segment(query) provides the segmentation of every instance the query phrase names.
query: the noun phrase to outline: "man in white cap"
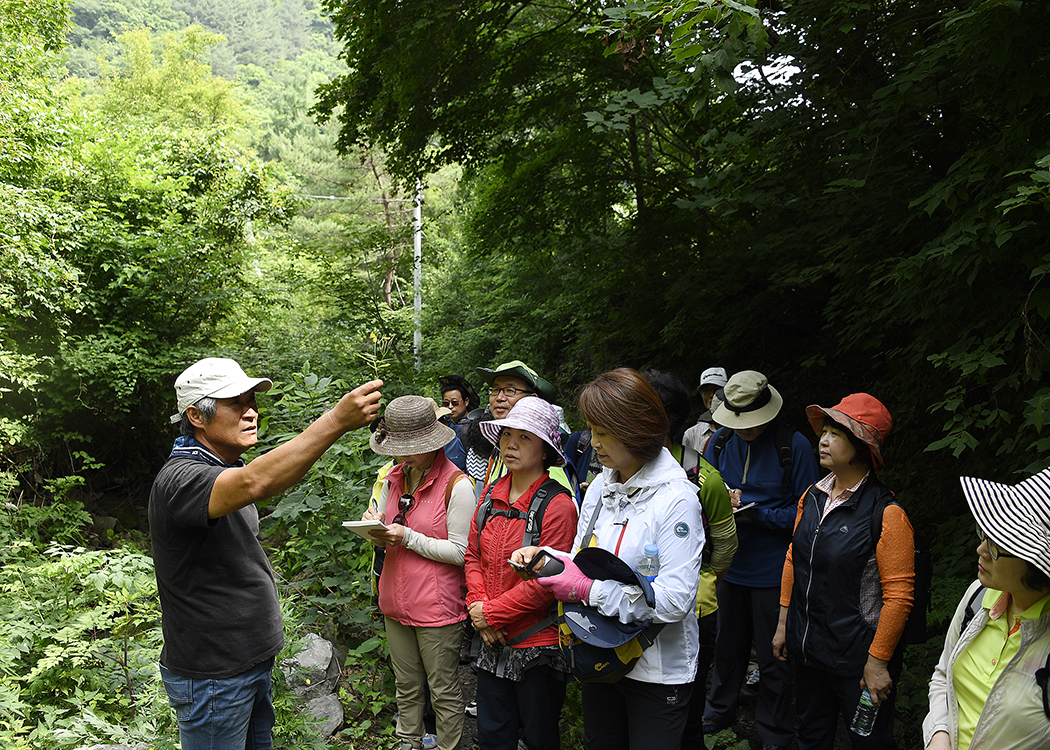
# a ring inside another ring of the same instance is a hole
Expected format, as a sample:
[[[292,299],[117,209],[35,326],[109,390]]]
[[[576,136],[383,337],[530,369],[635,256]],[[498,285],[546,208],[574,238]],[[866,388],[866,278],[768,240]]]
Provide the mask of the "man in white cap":
[[[732,724],[754,641],[760,672],[755,723],[765,750],[777,750],[791,744],[794,732],[790,667],[773,657],[772,641],[779,619],[779,590],[787,548],[791,540],[798,499],[819,477],[819,470],[812,446],[806,438],[777,419],[784,400],[763,374],[747,370],[732,376],[716,396],[715,422],[724,425],[709,441],[704,457],[717,468],[729,488],[735,512],[738,548],[728,571],[717,589],[718,621],[711,689],[704,709],[704,734],[712,733]]]
[[[273,711],[270,680],[274,657],[283,645],[282,622],[273,573],[258,540],[259,518],[255,505],[291,487],[339,437],[372,421],[379,410],[381,380],[369,382],[349,393],[299,435],[247,464],[240,456],[257,442],[258,416],[255,393],[269,391],[273,382],[266,378],[250,378],[233,359],[205,358],[186,369],[175,382],[179,413],[171,421],[180,422],[182,435],[154,482],[148,505],[154,562],[161,603],[164,643],[159,664],[170,704],[177,710],[182,750],[269,750],[272,746]]]
[[[716,393],[727,384],[728,378],[725,368],[720,367],[712,367],[703,371],[700,381],[699,388],[705,411],[700,416],[696,424],[685,431],[682,443],[701,454],[705,451],[708,441],[717,428],[712,416],[713,406],[713,400]]]

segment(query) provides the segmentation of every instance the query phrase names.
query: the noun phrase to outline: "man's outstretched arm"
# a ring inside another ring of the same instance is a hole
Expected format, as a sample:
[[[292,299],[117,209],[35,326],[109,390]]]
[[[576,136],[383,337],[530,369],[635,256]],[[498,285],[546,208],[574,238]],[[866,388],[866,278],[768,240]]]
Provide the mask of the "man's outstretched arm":
[[[373,420],[379,412],[382,381],[374,380],[360,386],[342,397],[335,407],[321,416],[300,434],[242,467],[227,469],[220,473],[213,486],[209,501],[208,518],[219,518],[250,504],[265,500],[282,492],[297,483],[325,451],[347,432],[365,426]]]

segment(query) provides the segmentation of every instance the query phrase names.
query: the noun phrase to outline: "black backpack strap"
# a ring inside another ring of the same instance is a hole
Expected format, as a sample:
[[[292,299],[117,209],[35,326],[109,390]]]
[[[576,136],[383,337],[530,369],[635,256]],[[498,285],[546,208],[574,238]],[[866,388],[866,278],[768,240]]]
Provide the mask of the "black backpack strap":
[[[982,586],[978,587],[971,596],[964,611],[959,633],[960,637],[980,609],[986,587]],[[1044,686],[1044,696],[1046,689]]]
[[[791,488],[792,450],[792,440],[795,430],[788,425],[778,419],[776,425],[776,430],[774,438],[779,461],[784,471],[781,487],[782,493],[788,493]]]
[[[506,641],[506,646],[510,647],[522,642],[545,629],[557,623],[558,619],[558,612],[556,604],[551,606],[547,617],[514,637]]]
[[[493,502],[491,496],[494,483],[488,485],[484,497],[479,505],[477,513],[478,540],[479,548],[481,543],[481,533],[488,518],[492,511],[492,506]]]
[[[514,508],[508,510],[498,509],[493,509],[492,492],[493,484],[489,485],[482,501],[479,505],[477,516],[478,538],[479,547],[481,542],[481,534],[485,524],[490,516],[502,516],[515,519],[525,519],[526,523],[522,546],[532,546],[537,543],[542,529],[542,519],[546,509],[552,499],[559,494],[570,494],[556,479],[548,478],[537,489],[530,500],[529,510],[525,511]]]
[[[581,432],[577,441],[575,449],[572,463],[576,464],[590,446],[591,440],[591,429],[586,429]]]
[[[713,439],[713,456],[715,460],[716,468],[719,456],[723,450],[728,440],[734,433],[730,430],[728,428],[722,427],[716,433]]]
[[[526,523],[523,538],[522,547],[537,545],[542,529],[542,519],[547,507],[552,499],[559,494],[570,494],[558,481],[548,477],[533,494],[528,511],[525,515]]]
[[[1044,666],[1036,671],[1035,678],[1042,691],[1043,706],[1045,714],[1050,721],[1050,696],[1048,696],[1048,683],[1050,683],[1050,654],[1048,654],[1047,660]]]
[[[589,545],[591,537],[601,510],[602,502],[600,496],[597,500],[594,511],[590,519],[585,533],[581,539],[582,544],[581,548]]]
[[[655,624],[651,624],[640,633],[636,637],[643,650],[647,649],[652,646],[661,631],[666,627],[667,623],[659,623]]]
[[[896,499],[894,493],[887,489],[887,492],[880,497],[876,502],[873,509],[872,527],[872,535],[873,551],[881,538],[883,516],[886,508],[890,505],[896,505],[904,509]]]

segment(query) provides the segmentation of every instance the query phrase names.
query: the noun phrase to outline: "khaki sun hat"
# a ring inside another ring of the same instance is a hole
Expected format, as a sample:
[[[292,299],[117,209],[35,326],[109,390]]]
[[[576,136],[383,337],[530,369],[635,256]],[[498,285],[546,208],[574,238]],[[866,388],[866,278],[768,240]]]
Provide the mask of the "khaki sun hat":
[[[734,374],[716,395],[720,405],[713,412],[714,422],[732,429],[749,429],[763,425],[773,420],[782,408],[783,400],[775,388],[769,385],[767,377],[756,371],[746,370]]]

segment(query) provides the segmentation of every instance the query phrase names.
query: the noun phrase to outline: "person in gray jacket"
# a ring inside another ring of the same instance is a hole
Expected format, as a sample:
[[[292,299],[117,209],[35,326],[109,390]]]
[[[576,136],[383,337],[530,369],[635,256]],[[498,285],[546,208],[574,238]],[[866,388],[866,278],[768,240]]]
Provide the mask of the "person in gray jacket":
[[[964,494],[978,525],[978,580],[972,584],[960,602],[948,630],[941,657],[930,682],[930,709],[923,726],[925,747],[929,750],[966,750],[970,748],[995,748],[999,750],[1039,750],[1050,747],[1050,713],[1047,709],[1047,682],[1050,672],[1050,468],[1014,486],[968,477],[961,478]]]

